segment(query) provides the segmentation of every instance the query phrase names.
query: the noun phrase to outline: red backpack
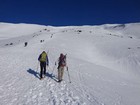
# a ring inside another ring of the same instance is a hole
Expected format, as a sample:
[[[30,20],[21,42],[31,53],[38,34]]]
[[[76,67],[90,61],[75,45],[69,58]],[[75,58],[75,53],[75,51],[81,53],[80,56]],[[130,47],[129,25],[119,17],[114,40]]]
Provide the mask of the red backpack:
[[[65,67],[63,66],[66,66],[66,55],[60,54],[59,61],[59,67],[61,66]]]

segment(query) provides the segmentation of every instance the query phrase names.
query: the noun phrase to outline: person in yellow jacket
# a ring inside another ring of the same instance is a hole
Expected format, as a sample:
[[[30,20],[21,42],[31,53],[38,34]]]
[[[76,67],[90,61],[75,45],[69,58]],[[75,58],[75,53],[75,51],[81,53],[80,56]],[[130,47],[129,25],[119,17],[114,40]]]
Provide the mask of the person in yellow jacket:
[[[40,79],[42,79],[43,78],[43,74],[46,75],[46,65],[49,66],[49,62],[47,54],[44,50],[39,56],[38,61],[40,61],[40,70],[41,68],[40,75]]]

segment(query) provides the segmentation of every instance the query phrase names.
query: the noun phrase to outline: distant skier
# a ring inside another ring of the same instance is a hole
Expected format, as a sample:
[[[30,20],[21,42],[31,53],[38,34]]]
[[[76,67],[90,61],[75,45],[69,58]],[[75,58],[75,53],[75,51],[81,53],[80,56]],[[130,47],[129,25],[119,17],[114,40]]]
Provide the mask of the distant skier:
[[[43,79],[43,74],[45,77],[46,73],[46,65],[49,66],[49,62],[47,54],[44,50],[39,56],[38,61],[40,61],[40,70],[41,68],[40,75],[40,79]]]
[[[58,61],[58,82],[61,82],[63,78],[64,71],[64,67],[66,67],[66,55],[65,55],[62,53],[61,53],[59,58]]]
[[[26,42],[25,41],[25,46],[23,47],[26,47],[28,43]]]

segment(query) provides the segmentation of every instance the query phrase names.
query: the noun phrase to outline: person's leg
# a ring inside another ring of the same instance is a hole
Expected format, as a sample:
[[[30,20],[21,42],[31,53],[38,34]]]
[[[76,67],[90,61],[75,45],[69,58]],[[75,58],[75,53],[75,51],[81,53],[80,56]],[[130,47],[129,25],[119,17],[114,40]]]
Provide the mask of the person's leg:
[[[40,65],[40,70],[41,68],[40,74],[40,78],[42,78],[43,70],[43,66],[41,62]]]
[[[44,62],[43,65],[44,71],[44,75],[46,75],[46,62]]]
[[[61,80],[62,82],[64,71],[64,67],[61,67]]]
[[[62,80],[61,79],[61,67],[59,67],[58,72],[58,81]]]

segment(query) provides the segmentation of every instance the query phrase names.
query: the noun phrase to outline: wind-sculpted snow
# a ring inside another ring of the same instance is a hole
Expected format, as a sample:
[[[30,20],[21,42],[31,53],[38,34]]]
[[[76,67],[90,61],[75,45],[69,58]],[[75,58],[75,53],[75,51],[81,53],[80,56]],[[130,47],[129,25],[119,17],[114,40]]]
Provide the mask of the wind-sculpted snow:
[[[1,23],[0,26],[0,76],[0,105],[139,105],[140,101],[140,52],[140,34],[139,27],[139,23],[128,24],[120,25],[116,24],[112,25],[90,26],[75,26],[59,27],[45,26],[26,24],[15,24]],[[60,53],[67,54],[67,62],[68,68],[70,75],[71,82],[70,84],[68,72],[65,68],[63,80],[60,84],[57,81],[57,65],[55,65]],[[49,66],[47,69],[47,73],[44,79],[42,80],[39,79],[40,69],[38,59],[39,54],[44,50],[48,53],[49,61]],[[24,46],[25,42],[28,42],[27,46]]]
[[[122,24],[110,25],[106,24],[108,25],[103,25],[103,27],[111,32],[117,32],[123,34],[123,36],[131,37],[132,38],[136,39],[140,39],[140,30],[139,32],[140,27],[140,23],[133,23],[131,24]]]

